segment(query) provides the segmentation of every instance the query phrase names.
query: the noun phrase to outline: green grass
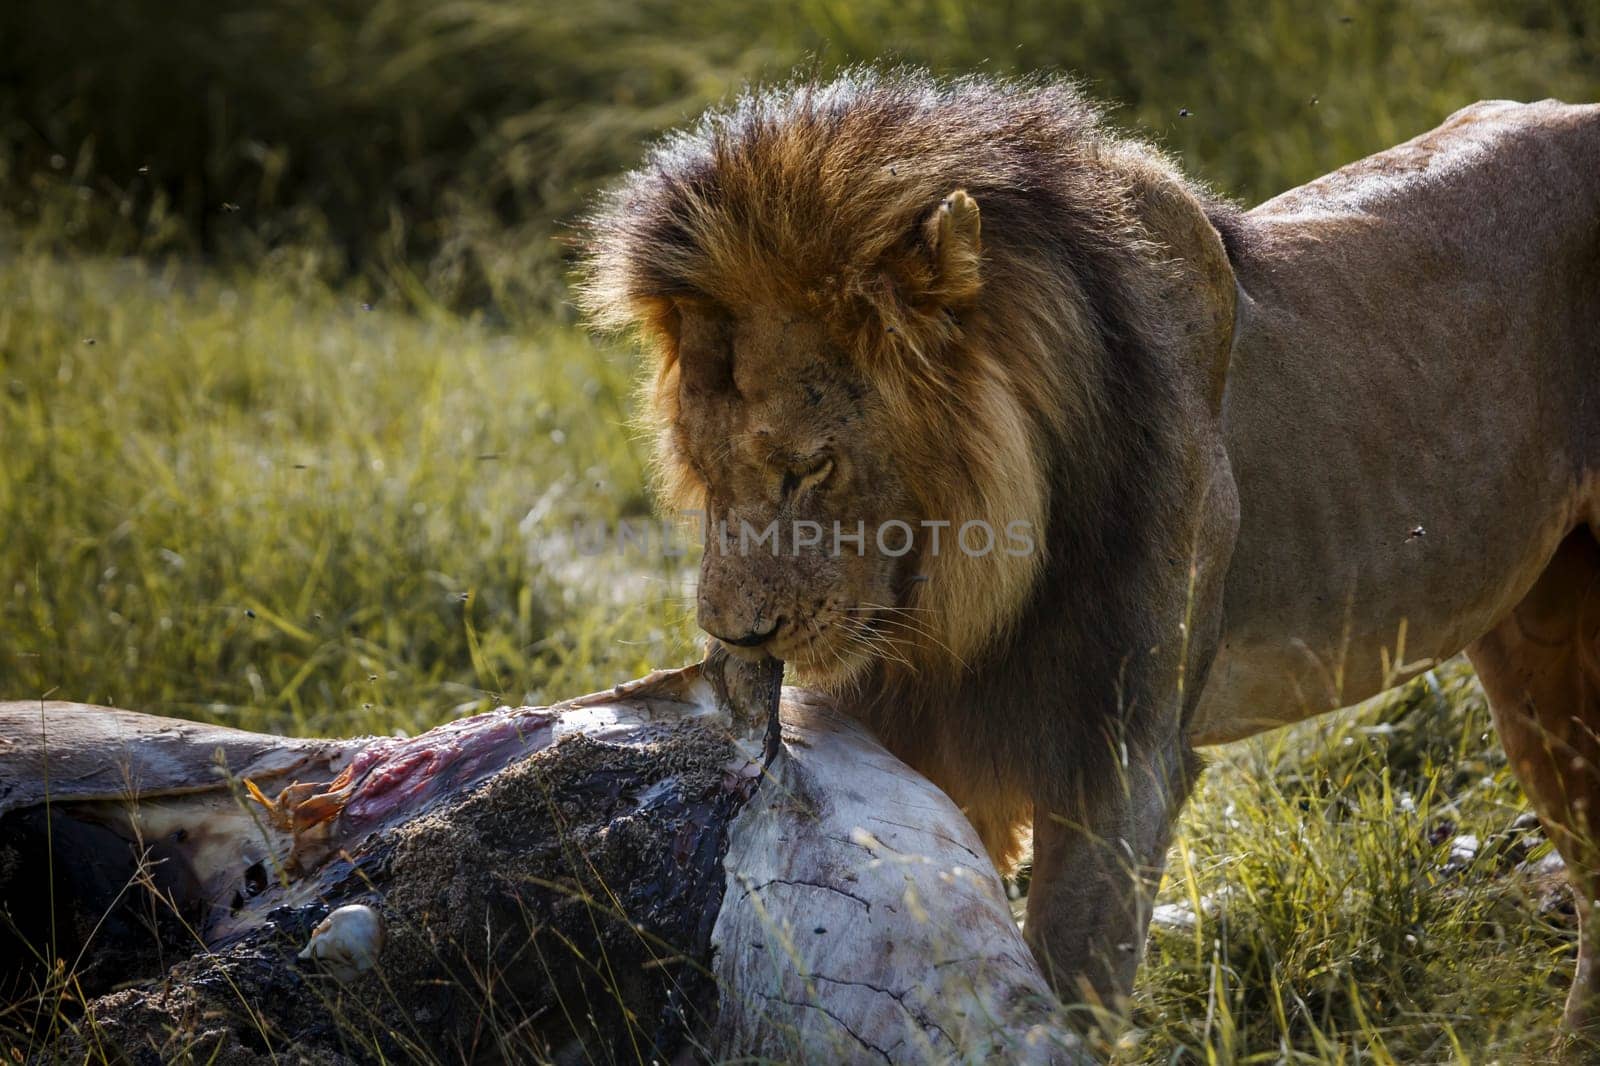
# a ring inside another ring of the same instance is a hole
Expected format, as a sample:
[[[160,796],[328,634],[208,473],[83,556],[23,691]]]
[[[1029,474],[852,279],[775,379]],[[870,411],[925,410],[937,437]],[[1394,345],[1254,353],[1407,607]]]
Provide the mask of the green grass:
[[[549,702],[692,655],[674,571],[642,554],[583,558],[569,545],[571,524],[647,513],[640,445],[627,427],[631,363],[566,329],[510,335],[446,314],[400,315],[363,303],[368,297],[251,274],[228,277],[126,261],[61,261],[44,254],[0,259],[0,516],[0,673],[7,697],[79,699],[178,715],[203,715],[247,728],[319,732],[426,728],[448,714],[499,700]]]
[[[1319,1062],[1429,1063],[1521,1060],[1546,1054],[1570,979],[1575,926],[1560,883],[1532,876],[1517,865],[1547,855],[1549,844],[1516,824],[1528,805],[1494,740],[1482,691],[1465,663],[1453,662],[1371,709],[1327,718],[1211,753],[1217,758],[1184,819],[1162,896],[1202,916],[1191,933],[1157,927],[1144,973],[1130,1061]],[[1479,840],[1477,857],[1464,865],[1451,863],[1452,843],[1467,835]]]

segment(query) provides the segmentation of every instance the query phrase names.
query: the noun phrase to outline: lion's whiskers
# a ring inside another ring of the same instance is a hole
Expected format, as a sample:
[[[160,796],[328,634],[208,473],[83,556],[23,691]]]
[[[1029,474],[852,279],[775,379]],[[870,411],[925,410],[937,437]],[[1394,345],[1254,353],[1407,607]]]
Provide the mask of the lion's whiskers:
[[[947,654],[964,669],[970,669],[969,664],[942,640],[929,624],[930,619],[901,616],[914,611],[934,615],[939,613],[930,608],[899,607],[869,603],[863,603],[847,610],[853,613],[873,612],[873,617],[857,623],[869,626],[876,625],[884,627],[895,626],[936,646]],[[881,635],[888,636],[879,629]]]
[[[872,629],[870,623],[851,619],[847,623],[845,631],[847,638],[860,648],[876,653],[878,657],[901,664],[912,672],[916,672],[916,668],[912,661],[900,650],[910,644],[883,632]]]

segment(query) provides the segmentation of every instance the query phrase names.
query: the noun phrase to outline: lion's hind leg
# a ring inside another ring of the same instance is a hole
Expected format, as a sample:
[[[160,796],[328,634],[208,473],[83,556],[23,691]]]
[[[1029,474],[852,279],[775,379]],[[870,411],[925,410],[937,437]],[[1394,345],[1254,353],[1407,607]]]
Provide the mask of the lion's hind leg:
[[[1467,649],[1488,694],[1496,727],[1513,767],[1565,862],[1576,896],[1580,927],[1577,966],[1564,1017],[1565,1028],[1585,1039],[1585,1050],[1600,1051],[1600,543],[1591,531],[1580,528],[1564,541],[1531,591],[1503,621]]]

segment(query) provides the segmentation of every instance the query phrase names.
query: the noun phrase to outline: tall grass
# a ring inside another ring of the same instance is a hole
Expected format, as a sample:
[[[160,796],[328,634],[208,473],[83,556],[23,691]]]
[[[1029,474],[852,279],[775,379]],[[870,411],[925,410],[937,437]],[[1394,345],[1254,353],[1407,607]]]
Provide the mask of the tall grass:
[[[1470,670],[1458,661],[1431,673],[1395,697],[1361,713],[1319,720],[1221,751],[1182,823],[1162,895],[1168,920],[1156,923],[1134,1022],[1122,1052],[1128,1061],[1429,1063],[1527,1060],[1547,1056],[1570,975],[1575,921],[1560,877],[1533,873],[1550,846],[1527,825],[1525,800],[1493,738],[1484,696]]]
[[[399,315],[352,294],[283,280],[292,270],[220,276],[141,264],[27,256],[0,261],[0,488],[0,671],[6,698],[66,698],[208,717],[247,727],[319,732],[426,727],[453,709],[569,696],[690,655],[673,562],[639,554],[580,557],[570,526],[647,512],[640,450],[627,425],[630,363],[567,330],[511,336],[445,314]]]

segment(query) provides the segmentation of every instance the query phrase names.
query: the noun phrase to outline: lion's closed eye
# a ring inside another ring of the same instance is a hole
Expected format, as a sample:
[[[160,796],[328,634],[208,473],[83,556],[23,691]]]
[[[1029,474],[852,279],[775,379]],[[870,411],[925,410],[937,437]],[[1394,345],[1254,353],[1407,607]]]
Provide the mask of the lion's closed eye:
[[[826,482],[834,471],[835,465],[832,456],[823,456],[805,462],[784,474],[781,489],[781,493],[784,498],[791,498]]]

